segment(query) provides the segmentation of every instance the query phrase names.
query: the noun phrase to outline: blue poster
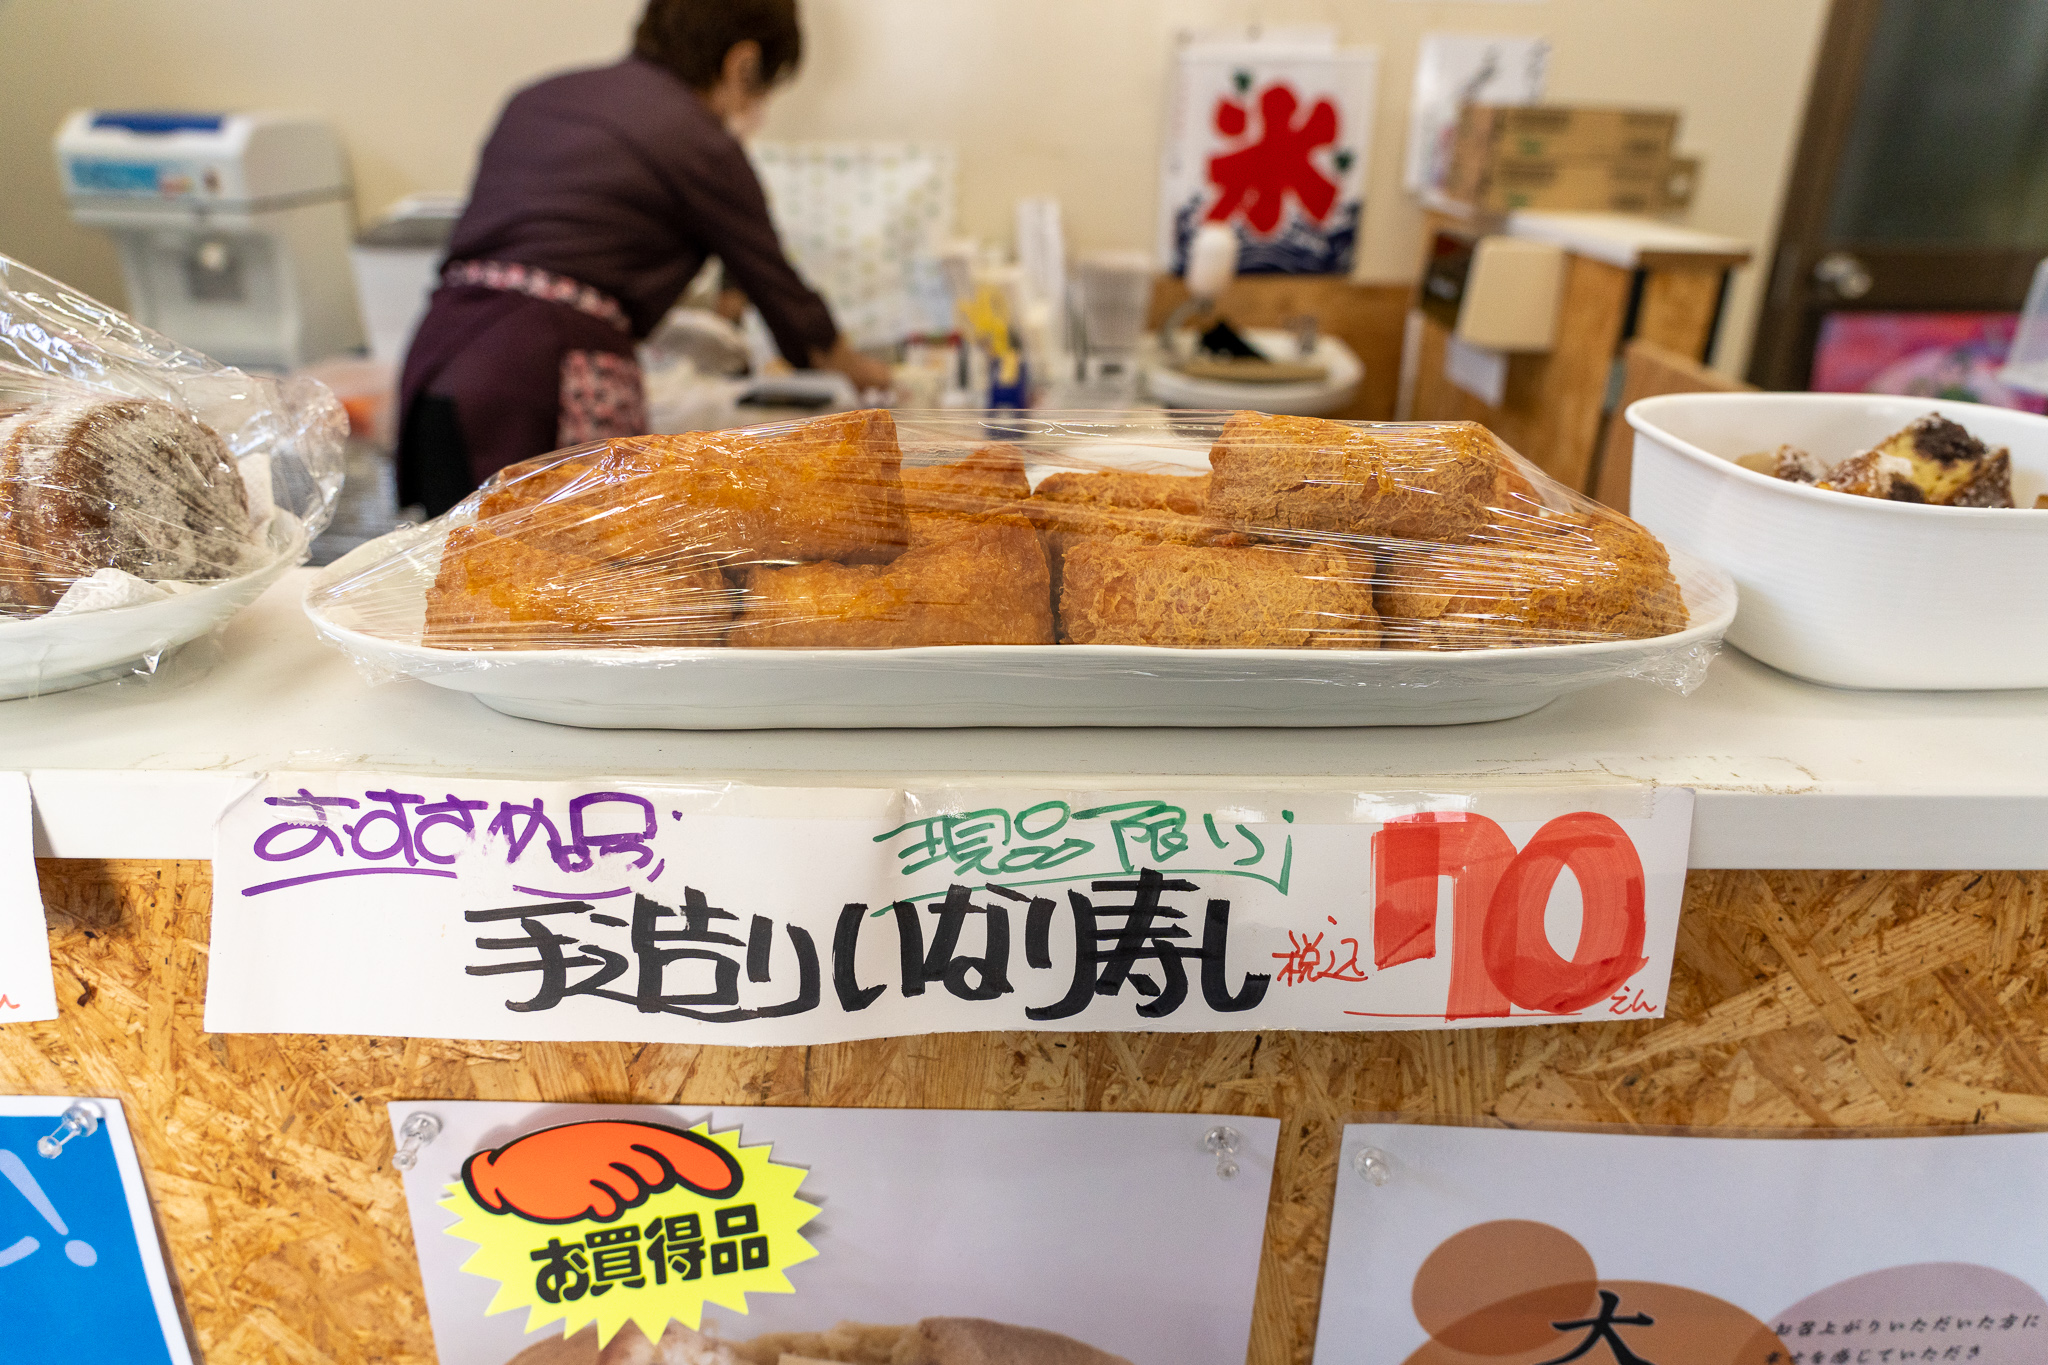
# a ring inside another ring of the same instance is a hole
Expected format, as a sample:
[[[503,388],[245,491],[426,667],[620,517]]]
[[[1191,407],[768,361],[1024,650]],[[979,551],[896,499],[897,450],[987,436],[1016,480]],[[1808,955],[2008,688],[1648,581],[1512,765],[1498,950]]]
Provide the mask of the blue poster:
[[[169,1288],[132,1145],[116,1101],[95,1101],[104,1117],[94,1131],[74,1133],[53,1158],[40,1155],[37,1142],[59,1128],[68,1099],[0,1099],[0,1303],[8,1306],[0,1325],[0,1362],[93,1359],[121,1361],[129,1365],[187,1365],[189,1355],[170,1302]]]

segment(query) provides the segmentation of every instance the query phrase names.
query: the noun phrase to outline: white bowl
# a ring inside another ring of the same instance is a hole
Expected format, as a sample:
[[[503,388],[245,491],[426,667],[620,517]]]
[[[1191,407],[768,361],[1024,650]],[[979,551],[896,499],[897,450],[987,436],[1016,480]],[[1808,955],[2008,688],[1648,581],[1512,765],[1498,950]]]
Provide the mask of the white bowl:
[[[1738,393],[1666,395],[1637,401],[1624,414],[1636,433],[1630,514],[1671,547],[1719,564],[1736,580],[1741,606],[1726,639],[1766,664],[1814,681],[1856,688],[1963,690],[2048,687],[2048,511],[2030,511],[2036,495],[2048,491],[2048,417],[1968,403],[1881,395]],[[1982,441],[2011,450],[2015,499],[2023,510],[1933,507],[1845,495],[1771,478],[1733,464],[1735,457],[1791,444],[1831,461],[1859,452],[1930,411],[1959,423]]]

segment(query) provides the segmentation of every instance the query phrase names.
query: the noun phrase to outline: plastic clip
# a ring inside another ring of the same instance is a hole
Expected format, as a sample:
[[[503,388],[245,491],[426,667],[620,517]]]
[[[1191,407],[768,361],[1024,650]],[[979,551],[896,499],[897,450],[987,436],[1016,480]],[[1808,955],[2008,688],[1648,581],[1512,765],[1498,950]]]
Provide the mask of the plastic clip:
[[[1384,1187],[1392,1177],[1392,1161],[1385,1152],[1375,1147],[1365,1147],[1358,1151],[1354,1158],[1353,1165],[1359,1175],[1377,1187]]]
[[[402,1122],[399,1132],[402,1141],[392,1159],[393,1166],[400,1171],[409,1171],[416,1165],[420,1152],[438,1137],[444,1125],[437,1116],[423,1112],[413,1112]]]
[[[1204,1150],[1216,1155],[1216,1173],[1219,1178],[1232,1179],[1239,1173],[1239,1166],[1233,1155],[1241,1148],[1241,1134],[1232,1127],[1219,1125],[1211,1128],[1203,1135],[1202,1146]]]
[[[81,1135],[89,1136],[96,1133],[104,1116],[103,1111],[95,1102],[81,1100],[70,1105],[63,1115],[59,1127],[37,1141],[37,1151],[43,1158],[56,1158],[68,1142]]]

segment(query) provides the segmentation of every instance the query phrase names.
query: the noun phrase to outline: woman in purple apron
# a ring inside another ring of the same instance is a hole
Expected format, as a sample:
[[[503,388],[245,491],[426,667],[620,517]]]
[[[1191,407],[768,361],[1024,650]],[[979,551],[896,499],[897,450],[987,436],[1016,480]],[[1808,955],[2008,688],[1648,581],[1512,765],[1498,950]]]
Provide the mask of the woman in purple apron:
[[[400,388],[399,501],[439,515],[507,464],[569,444],[646,431],[646,411],[634,346],[653,329],[710,257],[759,310],[783,355],[795,366],[839,369],[862,388],[887,385],[887,367],[856,352],[838,333],[826,305],[798,276],[781,251],[761,187],[735,133],[756,123],[770,88],[793,73],[802,50],[794,0],[648,0],[631,56],[613,66],[556,76],[514,94],[483,150],[468,207],[453,234],[440,285],[410,345]]]

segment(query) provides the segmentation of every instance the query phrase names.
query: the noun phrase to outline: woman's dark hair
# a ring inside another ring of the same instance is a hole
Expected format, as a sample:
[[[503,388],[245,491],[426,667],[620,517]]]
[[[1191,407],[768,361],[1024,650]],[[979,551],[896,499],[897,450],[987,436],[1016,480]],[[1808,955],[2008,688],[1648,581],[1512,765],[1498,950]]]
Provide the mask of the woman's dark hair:
[[[793,74],[801,58],[802,42],[795,0],[649,0],[635,34],[634,54],[666,68],[694,90],[705,90],[719,82],[726,54],[738,43],[751,40],[761,49],[760,81],[764,89]]]

